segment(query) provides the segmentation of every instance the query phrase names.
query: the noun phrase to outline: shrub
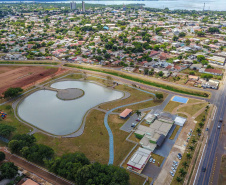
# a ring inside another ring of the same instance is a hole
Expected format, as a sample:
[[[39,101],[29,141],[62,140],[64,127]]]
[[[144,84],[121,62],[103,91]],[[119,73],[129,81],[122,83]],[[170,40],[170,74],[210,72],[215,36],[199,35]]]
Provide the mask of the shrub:
[[[142,135],[134,133],[136,138],[141,140],[144,136],[145,135]]]

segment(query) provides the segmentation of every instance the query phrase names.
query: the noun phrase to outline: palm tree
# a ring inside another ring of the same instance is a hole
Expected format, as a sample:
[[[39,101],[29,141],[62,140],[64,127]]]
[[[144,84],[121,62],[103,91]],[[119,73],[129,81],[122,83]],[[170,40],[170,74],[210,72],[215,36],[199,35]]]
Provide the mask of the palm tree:
[[[194,150],[194,146],[189,146],[189,148],[192,152]]]
[[[187,153],[186,156],[188,159],[191,159],[191,154],[189,153]]]
[[[192,139],[192,142],[193,144],[197,142],[195,139]]]
[[[188,167],[188,164],[185,160],[182,164],[184,168]]]
[[[182,178],[178,177],[175,179],[179,182],[183,181],[182,180]]]
[[[199,135],[201,133],[201,129],[199,128],[197,128],[196,131]]]
[[[136,113],[138,117],[142,114],[141,113],[139,110],[136,110]]]
[[[204,124],[205,123],[201,122],[199,124],[200,128],[203,128]]]
[[[179,172],[183,178],[185,176],[187,172],[182,168],[179,170]]]

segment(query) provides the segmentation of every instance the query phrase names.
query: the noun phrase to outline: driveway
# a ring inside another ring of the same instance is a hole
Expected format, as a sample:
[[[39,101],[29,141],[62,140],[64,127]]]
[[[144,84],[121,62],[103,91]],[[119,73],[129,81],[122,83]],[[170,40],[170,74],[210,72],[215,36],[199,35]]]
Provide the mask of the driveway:
[[[135,120],[138,118],[138,117],[136,113],[132,114],[129,118],[120,129],[121,130],[122,130],[129,133],[133,130],[133,127],[131,127],[132,123],[138,123],[136,124],[140,123]]]
[[[142,172],[142,174],[146,175],[147,176],[153,178],[151,179],[156,179],[158,176],[161,170],[161,167],[159,167],[155,165],[152,163],[148,162]]]

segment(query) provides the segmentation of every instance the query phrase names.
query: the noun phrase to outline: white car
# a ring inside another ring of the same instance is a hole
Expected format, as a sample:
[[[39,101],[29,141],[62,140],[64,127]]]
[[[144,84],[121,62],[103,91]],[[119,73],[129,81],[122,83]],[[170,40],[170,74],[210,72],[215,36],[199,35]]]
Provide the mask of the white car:
[[[149,162],[152,162],[153,158],[150,158]]]
[[[171,167],[172,170],[175,170],[173,169],[175,168]]]
[[[155,163],[155,159],[153,159],[153,163]]]

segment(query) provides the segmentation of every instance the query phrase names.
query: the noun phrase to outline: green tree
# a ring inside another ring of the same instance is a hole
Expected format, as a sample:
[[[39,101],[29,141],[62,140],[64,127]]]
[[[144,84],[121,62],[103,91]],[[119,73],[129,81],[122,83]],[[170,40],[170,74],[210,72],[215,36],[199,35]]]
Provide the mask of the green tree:
[[[2,136],[8,138],[11,134],[12,132],[16,130],[16,128],[9,125],[1,124],[0,125],[0,136]]]
[[[182,164],[184,168],[187,168],[188,166],[188,164],[185,160]]]
[[[199,124],[200,128],[203,128],[204,124],[205,123],[201,122]]]
[[[5,153],[1,151],[0,152],[0,162],[4,161],[5,159]]]
[[[185,37],[186,35],[186,33],[184,32],[180,32],[179,35],[179,37]]]
[[[176,177],[177,182],[181,182],[183,179],[180,177]]]
[[[138,117],[141,115],[141,111],[140,110],[136,110],[136,113]]]
[[[185,176],[187,172],[182,168],[178,170],[180,171],[179,172],[183,178]]]
[[[159,93],[156,93],[156,98],[159,99],[163,99],[163,94]]]
[[[19,87],[15,88],[10,88],[6,90],[3,94],[5,98],[11,97],[15,97],[22,93],[23,91],[23,89]]]
[[[189,146],[189,150],[193,151],[194,150],[194,146]]]
[[[158,75],[162,77],[164,74],[162,71],[159,71]]]
[[[11,162],[8,162],[4,163],[0,166],[1,176],[4,178],[10,179],[14,177],[18,174],[18,167],[14,165],[15,164]]]
[[[191,159],[191,154],[189,153],[186,154],[187,159]]]
[[[196,131],[199,135],[201,133],[201,129],[199,128],[197,128]]]
[[[202,78],[206,79],[207,81],[212,78],[213,78],[213,75],[211,74],[202,74],[201,77]]]

